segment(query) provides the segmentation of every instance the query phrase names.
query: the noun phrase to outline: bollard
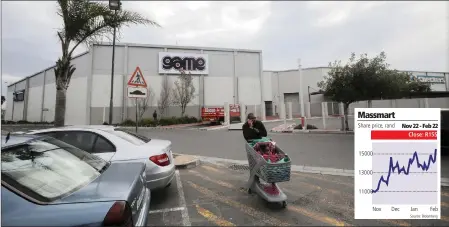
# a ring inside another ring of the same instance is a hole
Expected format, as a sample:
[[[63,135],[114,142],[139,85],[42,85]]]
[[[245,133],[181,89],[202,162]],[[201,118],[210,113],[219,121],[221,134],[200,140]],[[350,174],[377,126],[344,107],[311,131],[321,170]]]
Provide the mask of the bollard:
[[[323,102],[321,103],[322,115],[323,129],[326,129],[326,125],[327,113],[327,102]]]
[[[243,124],[246,120],[246,105],[245,107],[244,103],[240,103],[239,109],[240,111],[240,119]]]
[[[230,106],[228,102],[225,102],[224,105],[224,125],[230,125]]]
[[[286,105],[287,104],[283,103],[281,105],[281,116],[284,121],[284,125],[286,125]]]
[[[288,102],[287,105],[288,103],[288,116],[289,120],[292,120],[293,118],[292,106],[292,102]]]

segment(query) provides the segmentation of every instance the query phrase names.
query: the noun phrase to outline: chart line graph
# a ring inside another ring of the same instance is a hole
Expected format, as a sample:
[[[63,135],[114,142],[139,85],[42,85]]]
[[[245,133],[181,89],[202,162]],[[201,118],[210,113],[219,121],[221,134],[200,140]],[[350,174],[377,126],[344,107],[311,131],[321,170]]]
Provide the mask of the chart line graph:
[[[441,109],[437,108],[355,108],[354,114],[354,219],[440,219],[441,215],[442,176],[441,167],[444,163],[445,159],[441,157]]]
[[[432,164],[436,163],[437,157],[437,149],[434,149],[434,153],[429,155],[428,160],[427,162],[420,163],[417,150],[414,152],[412,158],[410,158],[408,162],[407,167],[404,166],[400,167],[399,160],[398,162],[397,160],[395,165],[394,162],[393,157],[390,157],[389,168],[386,179],[385,180],[384,175],[381,176],[377,184],[376,188],[372,190],[372,193],[376,193],[379,192],[382,183],[385,183],[386,186],[390,185],[389,184],[391,175],[397,170],[397,174],[400,175],[398,174],[404,173],[404,175],[409,175],[410,173],[410,169],[415,162],[416,161],[416,166],[424,171],[428,171],[431,165]]]

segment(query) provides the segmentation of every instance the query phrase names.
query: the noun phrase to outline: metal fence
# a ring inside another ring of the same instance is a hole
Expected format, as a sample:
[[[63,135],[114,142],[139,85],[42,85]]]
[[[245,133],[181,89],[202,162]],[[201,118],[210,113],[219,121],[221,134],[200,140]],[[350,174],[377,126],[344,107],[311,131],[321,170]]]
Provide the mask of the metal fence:
[[[417,98],[415,99],[380,100],[371,100],[358,102],[350,104],[348,111],[348,123],[350,130],[354,129],[354,109],[357,108],[449,108],[449,98]],[[313,102],[311,103],[306,103],[305,108],[305,114],[307,118],[307,124],[312,124],[320,129],[333,130],[342,130],[343,107],[343,103],[331,102]]]

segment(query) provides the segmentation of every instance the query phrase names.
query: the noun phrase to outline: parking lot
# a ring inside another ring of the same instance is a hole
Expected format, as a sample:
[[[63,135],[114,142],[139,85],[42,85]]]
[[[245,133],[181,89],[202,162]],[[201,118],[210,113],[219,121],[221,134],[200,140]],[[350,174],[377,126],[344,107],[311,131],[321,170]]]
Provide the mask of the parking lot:
[[[328,226],[358,225],[363,226],[414,226],[418,225],[429,226],[445,226],[449,224],[449,189],[443,187],[442,198],[442,220],[354,220],[353,191],[353,178],[301,173],[292,173],[292,178],[290,182],[280,184],[281,189],[288,195],[288,205],[286,209],[282,209],[279,204],[268,204],[256,195],[247,193],[243,187],[248,177],[248,170],[238,165],[233,168],[204,163],[194,169],[182,169],[178,171],[176,181],[165,191],[153,192],[150,215],[148,223],[149,226],[178,226],[182,225],[203,226],[293,226],[301,225]]]
[[[281,189],[288,195],[288,209],[283,209],[277,204],[268,204],[256,195],[247,193],[243,187],[247,180],[249,171],[242,166],[227,167],[204,163],[194,169],[178,170],[177,176],[170,187],[163,191],[152,191],[151,209],[148,225],[153,226],[207,225],[230,226],[245,226],[304,225],[320,225],[407,226],[423,225],[428,226],[445,226],[449,224],[449,189],[444,187],[441,198],[442,220],[354,220],[353,191],[353,177],[310,174],[304,173],[292,173],[292,178],[290,182],[280,184]],[[269,134],[292,158],[294,165],[302,165],[339,168],[353,168],[353,136],[349,135],[276,134]],[[231,131],[221,130],[215,131],[169,130],[139,129],[139,133],[152,138],[167,139],[173,141],[173,152],[178,153],[239,160],[246,160],[241,131]],[[447,170],[447,157],[442,157],[442,176]],[[13,128],[9,131],[25,131],[36,127],[27,128]]]

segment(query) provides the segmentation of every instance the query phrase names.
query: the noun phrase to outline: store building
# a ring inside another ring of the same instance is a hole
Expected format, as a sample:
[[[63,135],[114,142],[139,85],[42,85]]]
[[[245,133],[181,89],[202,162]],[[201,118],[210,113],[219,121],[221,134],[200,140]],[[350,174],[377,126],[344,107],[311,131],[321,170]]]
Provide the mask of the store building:
[[[280,113],[279,103],[286,103],[291,102],[293,115],[301,115],[301,106],[300,93],[302,89],[302,94],[304,103],[305,113],[307,115],[308,102],[310,104],[310,110],[312,113],[321,110],[321,102],[326,101],[322,94],[318,94],[319,89],[317,83],[323,80],[328,74],[328,72],[332,69],[328,67],[317,67],[313,68],[305,68],[301,69],[303,85],[301,88],[299,69],[279,71],[263,71],[263,99],[265,103],[265,111],[267,116],[275,115]],[[405,71],[411,73],[412,79],[416,79],[424,82],[431,83],[431,91],[449,91],[449,72],[436,72],[414,71]]]
[[[157,106],[164,77],[172,87],[180,72],[175,69],[183,66],[194,76],[195,96],[192,102],[186,107],[186,115],[200,117],[201,107],[210,107],[223,106],[225,102],[232,104],[244,103],[249,106],[247,111],[264,110],[261,91],[262,83],[262,52],[257,50],[249,50],[197,47],[130,44],[122,43],[115,46],[113,113],[113,123],[119,123],[126,119],[133,119],[135,115],[135,101],[128,98],[127,83],[137,66],[139,67],[148,86],[153,95],[152,102],[143,117],[150,117]],[[104,43],[90,46],[88,51],[73,58],[72,63],[76,69],[71,79],[67,94],[65,123],[69,125],[90,124],[99,124],[108,119],[109,111],[112,45]],[[5,120],[11,120],[15,121],[24,120],[31,122],[45,121],[50,122],[54,120],[56,90],[55,86],[54,65],[8,86],[7,98],[8,106],[5,115]],[[179,106],[170,106],[167,111],[167,116],[179,116],[181,111]]]

